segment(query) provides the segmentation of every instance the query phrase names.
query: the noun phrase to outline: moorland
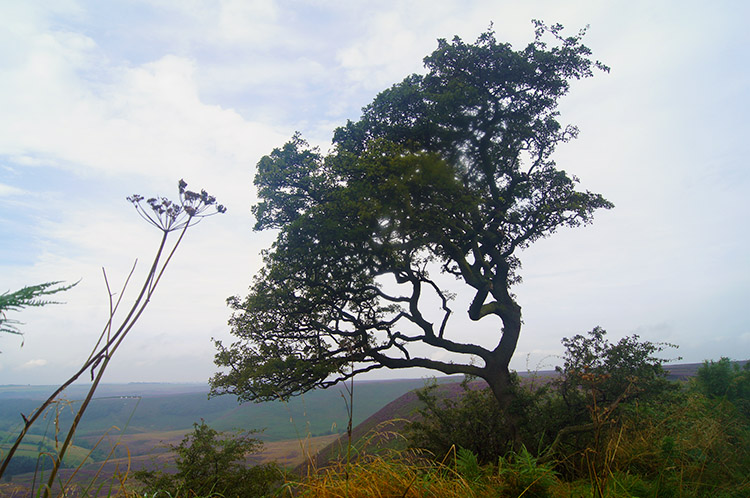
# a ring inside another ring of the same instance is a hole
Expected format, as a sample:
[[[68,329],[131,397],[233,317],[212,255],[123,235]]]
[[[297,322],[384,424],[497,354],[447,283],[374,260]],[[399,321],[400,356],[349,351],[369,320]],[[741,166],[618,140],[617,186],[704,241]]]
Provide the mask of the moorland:
[[[73,447],[69,451],[59,479],[69,479],[87,489],[102,489],[107,497],[113,488],[101,485],[117,476],[158,469],[175,470],[175,450],[200,423],[221,431],[251,431],[264,444],[260,450],[244,457],[244,464],[250,468],[271,464],[288,472],[308,473],[311,468],[326,468],[334,461],[365,461],[365,446],[372,443],[373,435],[384,440],[383,433],[396,434],[402,443],[385,443],[385,447],[403,452],[408,445],[409,424],[430,417],[426,395],[431,389],[448,406],[456,407],[486,387],[480,379],[467,383],[455,376],[431,380],[415,379],[360,381],[338,389],[316,390],[284,402],[240,403],[232,396],[208,397],[208,385],[195,384],[134,383],[102,385],[77,432]],[[59,437],[70,423],[78,395],[84,395],[87,385],[74,386],[67,392],[68,396],[48,409],[45,421],[28,436],[15,458],[34,466],[17,465],[5,473],[3,489],[22,493],[33,485],[41,455],[54,453]],[[0,386],[0,443],[4,449],[19,431],[21,414],[30,413],[54,388],[50,386]],[[702,364],[665,365],[664,379],[675,385],[690,386]],[[519,374],[521,386],[530,391],[558,381],[561,372],[545,371]],[[466,464],[467,453],[459,454],[455,447],[453,466]],[[347,406],[353,406],[351,413],[351,433],[347,431],[350,414]],[[347,455],[347,446],[355,448],[355,456]],[[450,411],[443,411],[437,418],[450,416]],[[542,475],[550,469],[541,465]],[[475,471],[482,468],[478,459]],[[407,468],[414,471],[413,461]],[[479,480],[481,472],[473,477]]]
[[[135,469],[152,464],[155,456],[162,455],[168,459],[168,445],[177,443],[201,420],[220,431],[259,430],[257,437],[265,442],[265,449],[259,456],[262,461],[278,461],[284,465],[298,465],[303,457],[300,441],[308,452],[335,440],[347,429],[348,417],[343,395],[349,395],[342,389],[314,391],[286,402],[240,403],[232,396],[208,397],[208,384],[133,383],[129,384],[106,384],[99,387],[96,398],[89,406],[75,438],[75,444],[66,462],[67,467],[77,467],[86,457],[90,466],[107,460],[110,467],[126,457],[131,468]],[[15,438],[23,424],[21,414],[31,414],[53,390],[54,386],[7,386],[0,386],[0,451]],[[35,426],[17,455],[36,459],[41,450],[53,450],[57,436],[69,426],[78,401],[89,388],[85,385],[74,385],[68,390],[66,399],[61,400],[48,410],[44,423]],[[353,424],[357,425],[397,398],[424,385],[423,379],[357,381],[353,409]],[[16,472],[10,472],[8,477],[18,480],[26,469],[18,468]],[[444,378],[443,382],[455,382],[457,378]]]

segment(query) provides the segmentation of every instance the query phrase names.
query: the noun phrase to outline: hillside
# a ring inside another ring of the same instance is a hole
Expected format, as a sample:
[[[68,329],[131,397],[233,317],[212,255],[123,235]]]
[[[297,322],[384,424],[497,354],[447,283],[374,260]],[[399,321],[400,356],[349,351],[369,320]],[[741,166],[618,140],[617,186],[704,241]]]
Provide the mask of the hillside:
[[[75,439],[75,447],[67,464],[76,465],[95,447],[91,456],[96,463],[85,465],[77,476],[85,481],[99,470],[106,459],[102,475],[113,475],[116,469],[134,469],[163,465],[171,461],[167,446],[178,444],[195,423],[202,419],[218,430],[264,430],[258,436],[266,442],[263,453],[253,456],[253,461],[278,461],[281,465],[294,467],[335,440],[346,428],[348,417],[343,397],[344,387],[311,392],[285,403],[275,402],[239,404],[235,398],[226,396],[208,399],[208,386],[196,384],[112,384],[101,386],[85,415]],[[0,451],[10,445],[22,427],[20,413],[29,414],[54,390],[55,386],[0,386]],[[355,383],[353,422],[358,425],[381,408],[404,394],[425,385],[422,379],[361,381]],[[46,416],[34,426],[19,457],[37,455],[37,446],[54,449],[55,419],[64,428],[71,422],[73,413],[69,405],[75,406],[85,394],[87,386],[71,386],[66,393],[68,401],[64,400],[50,408]],[[30,474],[15,474],[12,480],[22,483],[32,478]]]
[[[346,393],[343,387],[309,393],[286,403],[276,402],[238,404],[235,398],[227,396],[208,399],[208,386],[197,384],[113,384],[102,386],[86,414],[76,438],[76,460],[80,461],[89,449],[98,446],[92,457],[97,461],[109,458],[108,467],[124,464],[119,459],[130,455],[130,463],[135,469],[153,463],[153,458],[165,462],[168,444],[178,444],[194,423],[202,419],[218,430],[263,430],[259,437],[267,443],[266,449],[258,458],[264,461],[276,459],[286,465],[295,465],[314,454],[316,464],[321,466],[346,448],[346,427],[348,419],[344,397]],[[415,418],[419,403],[415,390],[424,386],[423,379],[360,381],[355,383],[353,423],[353,438],[355,442],[374,432],[398,432],[407,420]],[[0,386],[0,448],[13,440],[21,426],[19,413],[31,413],[52,390],[52,386]],[[54,439],[55,410],[31,431],[30,444],[48,446]],[[460,377],[440,378],[437,395],[454,398],[461,394]],[[669,378],[676,380],[692,377],[702,364],[681,364],[666,366]],[[67,404],[75,405],[76,401],[64,401],[55,407],[58,419],[64,428],[73,414]],[[545,381],[556,374],[551,371],[520,375],[528,381]],[[83,396],[87,386],[73,386],[67,394],[72,399]],[[483,381],[474,381],[473,387],[483,387]]]
[[[193,423],[202,419],[218,430],[251,429],[264,430],[263,439],[270,441],[284,440],[310,434],[314,436],[336,433],[346,428],[347,417],[342,388],[311,392],[286,402],[245,403],[240,405],[234,397],[224,396],[208,399],[208,386],[195,384],[128,384],[102,386],[87,411],[78,433],[80,437],[99,436],[114,426],[124,429],[124,434],[133,434],[190,430]],[[355,388],[357,396],[354,408],[354,421],[359,423],[386,404],[406,392],[422,386],[424,382],[419,379],[406,380],[366,381],[356,383]],[[0,386],[0,431],[16,432],[21,426],[20,413],[31,413],[54,388],[47,386]],[[73,406],[83,397],[85,386],[74,386],[66,394]],[[63,425],[71,419],[71,410],[66,408],[64,401],[58,404]],[[48,430],[43,423],[31,430],[36,434],[42,434]]]
[[[258,436],[267,443],[262,459],[276,459],[289,465],[297,465],[305,455],[313,454],[345,431],[348,420],[343,387],[309,393],[286,402],[238,403],[235,397],[226,396],[208,399],[208,386],[196,384],[127,384],[101,386],[83,418],[75,439],[75,457],[68,464],[77,464],[91,449],[95,448],[91,456],[96,462],[110,458],[109,466],[121,464],[117,459],[129,456],[132,466],[139,467],[149,464],[151,458],[166,453],[168,445],[177,445],[194,424],[202,419],[219,431],[262,430]],[[10,445],[22,427],[21,413],[29,415],[54,390],[54,386],[0,386],[0,451]],[[356,382],[353,419],[358,425],[375,412],[403,394],[425,385],[422,379],[367,381]],[[66,392],[67,398],[54,405],[33,427],[19,456],[37,455],[38,446],[53,450],[56,420],[64,430],[72,420],[74,408],[85,394],[87,386],[73,386]]]
[[[368,438],[379,431],[385,433],[396,432],[404,426],[407,422],[416,418],[420,403],[415,391],[410,391],[388,403],[368,417],[359,424],[355,425],[352,431],[352,439],[356,445],[363,445],[363,438]],[[325,466],[327,462],[341,455],[347,445],[347,435],[345,434],[338,439],[322,449],[315,457],[315,465],[319,467]],[[699,363],[664,365],[668,380],[680,381],[692,378],[703,364]],[[454,399],[460,396],[463,391],[459,378],[447,378],[437,387],[435,395],[440,398]],[[555,370],[533,372],[519,372],[522,382],[547,382],[556,376]],[[477,389],[486,387],[486,383],[480,379],[470,383],[470,388]],[[748,361],[739,361],[738,365],[744,365]]]

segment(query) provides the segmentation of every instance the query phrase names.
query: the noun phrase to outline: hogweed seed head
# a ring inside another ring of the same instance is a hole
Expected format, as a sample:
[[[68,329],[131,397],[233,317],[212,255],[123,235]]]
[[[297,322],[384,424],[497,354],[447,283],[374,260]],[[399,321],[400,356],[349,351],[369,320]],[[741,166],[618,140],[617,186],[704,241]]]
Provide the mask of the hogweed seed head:
[[[147,208],[142,205],[144,197],[138,194],[127,197],[128,201],[132,203],[140,215],[151,224],[166,232],[181,229],[198,222],[203,218],[217,214],[222,214],[226,212],[226,207],[220,204],[216,204],[216,197],[209,195],[204,189],[199,193],[187,190],[187,183],[182,179],[178,182],[179,202],[174,202],[164,197],[153,197],[146,199]],[[213,205],[214,211],[208,211]]]

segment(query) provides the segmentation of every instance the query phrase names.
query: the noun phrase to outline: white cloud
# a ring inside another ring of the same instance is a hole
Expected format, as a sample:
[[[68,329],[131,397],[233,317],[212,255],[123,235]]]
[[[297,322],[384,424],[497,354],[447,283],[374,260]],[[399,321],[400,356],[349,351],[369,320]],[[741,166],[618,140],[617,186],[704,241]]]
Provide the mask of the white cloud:
[[[9,158],[32,158],[36,162],[71,168],[80,173],[90,170],[108,173],[125,172],[174,179],[208,168],[223,169],[254,163],[269,143],[280,144],[290,132],[279,133],[268,126],[247,122],[233,110],[202,103],[196,83],[196,60],[166,53],[149,62],[133,66],[122,62],[114,63],[89,36],[67,31],[29,30],[17,33],[11,44],[22,48],[20,58],[7,50],[2,55],[8,65],[0,79],[0,104],[7,119],[0,121],[0,150]]]
[[[30,360],[24,363],[21,368],[28,369],[33,368],[42,367],[48,364],[48,361],[44,359],[33,359],[35,360]]]
[[[279,10],[274,0],[221,0],[218,27],[220,35],[228,42],[259,43],[278,37],[279,33],[275,27],[279,14]]]
[[[26,192],[22,189],[21,189],[1,183],[0,184],[0,197],[11,196],[17,196],[24,195]]]
[[[0,126],[3,136],[0,140],[0,147],[16,154],[35,154],[53,158],[66,164],[107,172],[127,171],[144,175],[174,178],[208,167],[223,169],[240,161],[250,161],[258,153],[252,149],[252,142],[282,141],[279,134],[266,127],[246,122],[234,111],[201,103],[193,78],[194,68],[192,60],[167,55],[156,61],[134,68],[109,68],[109,83],[92,86],[82,79],[60,84],[66,79],[52,77],[45,88],[26,88],[24,101],[49,99],[52,94],[58,95],[51,104],[16,111],[19,120]],[[25,74],[21,80],[34,79],[35,75]]]
[[[395,12],[374,13],[368,35],[359,42],[344,48],[338,52],[338,60],[351,81],[365,86],[372,91],[376,91],[399,81],[408,74],[421,71],[422,67],[421,59],[425,52],[425,45],[433,45],[434,41],[428,41],[423,39],[410,29],[406,29],[402,24],[403,19]],[[400,53],[399,64],[393,64],[393,53]]]

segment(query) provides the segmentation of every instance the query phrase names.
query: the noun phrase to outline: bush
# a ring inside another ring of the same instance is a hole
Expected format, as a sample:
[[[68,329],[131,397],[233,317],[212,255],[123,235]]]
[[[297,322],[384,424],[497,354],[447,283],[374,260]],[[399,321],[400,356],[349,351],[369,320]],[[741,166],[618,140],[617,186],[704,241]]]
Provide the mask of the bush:
[[[606,331],[597,325],[587,336],[578,334],[571,338],[563,338],[562,343],[566,349],[563,358],[563,366],[556,368],[560,378],[556,381],[557,389],[570,409],[583,411],[592,404],[606,405],[636,399],[644,400],[657,398],[675,386],[666,379],[663,365],[667,360],[654,355],[668,347],[678,347],[668,343],[653,343],[649,341],[641,341],[638,335],[628,336],[613,344],[606,339]]]
[[[750,362],[745,363],[741,369],[739,364],[731,362],[728,357],[723,357],[718,361],[705,361],[703,365],[698,371],[692,386],[695,391],[699,392],[712,399],[723,398],[734,404],[745,417],[750,417]]]
[[[479,462],[483,464],[497,462],[499,457],[511,451],[513,442],[507,421],[508,417],[500,408],[497,400],[489,388],[482,388],[467,377],[461,385],[464,393],[457,399],[445,398],[437,384],[433,383],[418,391],[417,395],[424,405],[419,411],[421,418],[406,427],[406,433],[413,447],[427,450],[440,459],[456,448],[464,448],[477,455]],[[510,413],[521,420],[522,438],[525,442],[532,441],[536,448],[535,420],[530,420],[529,414],[542,404],[540,400],[544,395],[544,391],[533,392],[520,388],[518,376],[514,375],[511,380],[515,398],[509,409]]]
[[[143,491],[151,495],[167,492],[171,497],[186,493],[190,496],[206,496],[221,495],[227,498],[231,496],[253,497],[265,495],[282,476],[278,467],[274,464],[269,464],[247,467],[245,461],[247,454],[258,452],[262,447],[262,441],[248,436],[253,432],[231,436],[215,431],[202,420],[200,424],[194,424],[194,431],[186,436],[179,445],[170,447],[177,455],[175,461],[177,472],[173,474],[158,470],[143,470],[134,472],[134,477],[145,485]]]
[[[750,485],[747,470],[750,466],[750,428],[747,421],[727,399],[711,399],[700,393],[694,392],[673,396],[668,404],[644,404],[633,410],[624,418],[614,454],[609,466],[614,470],[636,474],[649,483],[654,496],[748,496]]]
[[[731,497],[750,496],[750,479],[746,473],[750,465],[750,365],[740,366],[724,358],[716,362],[706,362],[689,385],[667,381],[662,364],[667,361],[656,356],[669,344],[645,342],[634,335],[610,344],[603,329],[597,327],[589,333],[562,340],[566,350],[556,378],[536,390],[530,383],[514,378],[515,401],[511,408],[514,418],[520,419],[525,447],[513,453],[505,419],[492,394],[464,381],[464,395],[456,399],[439,398],[440,389],[433,384],[418,394],[426,406],[421,410],[422,419],[407,428],[413,446],[429,449],[440,459],[453,448],[459,455],[457,469],[470,482],[488,482],[478,478],[487,475],[487,464],[499,464],[494,490],[502,496],[554,496]],[[476,463],[467,457],[469,450],[478,457]]]
[[[605,483],[614,450],[612,440],[622,426],[623,417],[640,404],[665,404],[679,391],[679,386],[667,380],[663,366],[668,360],[655,356],[667,347],[677,347],[672,344],[643,341],[636,335],[626,337],[613,344],[607,340],[605,330],[597,326],[585,336],[580,334],[562,340],[565,350],[562,367],[557,367],[558,378],[552,382],[556,399],[548,405],[550,409],[544,414],[544,424],[549,432],[557,435],[548,449],[548,456],[556,456],[560,462],[560,468],[569,478],[587,476],[593,479],[601,492]]]
[[[561,341],[566,349],[563,358],[563,366],[557,368],[557,378],[540,386],[522,384],[515,374],[511,380],[515,399],[508,412],[521,423],[521,441],[534,456],[551,446],[553,451],[563,447],[566,453],[577,453],[590,446],[606,427],[612,424],[626,407],[634,401],[663,400],[669,392],[676,392],[677,386],[667,380],[662,365],[666,360],[654,356],[670,344],[641,341],[637,335],[624,338],[612,345],[606,338],[606,331],[597,326],[587,336],[579,335]],[[409,425],[406,431],[413,446],[429,450],[440,458],[454,447],[462,447],[474,452],[482,463],[495,463],[502,456],[514,449],[507,422],[508,414],[502,412],[490,389],[479,389],[467,379],[463,384],[463,394],[456,400],[439,396],[440,390],[434,383],[417,393],[424,406],[420,411],[421,419]]]

